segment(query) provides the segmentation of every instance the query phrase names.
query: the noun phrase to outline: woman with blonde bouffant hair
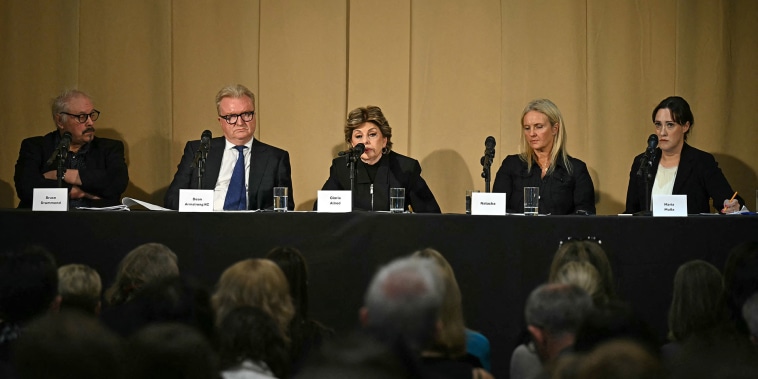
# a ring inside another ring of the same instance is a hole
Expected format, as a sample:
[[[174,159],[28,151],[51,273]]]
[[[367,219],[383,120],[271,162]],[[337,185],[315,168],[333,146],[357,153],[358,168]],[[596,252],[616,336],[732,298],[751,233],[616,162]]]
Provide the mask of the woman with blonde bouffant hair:
[[[275,320],[283,336],[289,336],[288,326],[295,313],[291,298],[287,279],[279,267],[272,261],[265,259],[247,259],[238,262],[226,269],[222,274],[217,285],[216,291],[212,297],[212,304],[216,313],[216,322],[220,325],[228,314],[233,310],[241,306],[252,306],[260,308]]]

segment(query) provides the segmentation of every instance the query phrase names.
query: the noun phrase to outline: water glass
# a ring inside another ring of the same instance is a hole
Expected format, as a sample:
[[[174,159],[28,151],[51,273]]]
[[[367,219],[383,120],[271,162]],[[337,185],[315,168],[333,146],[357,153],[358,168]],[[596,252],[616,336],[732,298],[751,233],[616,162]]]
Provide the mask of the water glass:
[[[273,187],[274,212],[287,212],[288,198],[288,187]]]
[[[390,213],[403,213],[405,209],[405,203],[404,205],[405,195],[405,188],[390,188]]]
[[[472,194],[473,193],[477,193],[481,191],[477,190],[466,190],[466,204],[465,213],[467,214],[471,214]]]
[[[539,198],[539,187],[524,187],[524,214],[528,216],[535,216],[538,214]]]

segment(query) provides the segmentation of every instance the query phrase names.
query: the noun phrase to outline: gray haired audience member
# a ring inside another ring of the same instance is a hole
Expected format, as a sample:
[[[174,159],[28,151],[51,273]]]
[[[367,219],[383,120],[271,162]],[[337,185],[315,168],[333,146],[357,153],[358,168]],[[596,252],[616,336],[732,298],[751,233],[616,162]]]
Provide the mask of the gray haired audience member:
[[[61,297],[61,309],[75,309],[98,316],[101,309],[101,300],[100,300],[102,289],[101,278],[97,271],[89,266],[81,264],[68,264],[58,268],[58,292]]]
[[[577,285],[553,283],[542,285],[533,290],[528,298],[525,309],[525,316],[528,330],[532,338],[542,365],[536,367],[532,362],[532,354],[525,345],[521,345],[514,351],[511,361],[511,378],[533,378],[542,374],[544,369],[544,365],[556,358],[560,353],[573,345],[576,333],[584,318],[593,308],[593,301],[591,296]]]
[[[750,332],[750,340],[754,345],[758,345],[758,292],[755,292],[744,304],[742,310],[742,314]]]
[[[380,340],[391,344],[401,339],[413,352],[419,352],[433,340],[436,326],[444,295],[444,286],[439,269],[432,260],[407,257],[395,260],[380,269],[373,278],[365,295],[364,306],[360,311],[360,318],[363,325]]]

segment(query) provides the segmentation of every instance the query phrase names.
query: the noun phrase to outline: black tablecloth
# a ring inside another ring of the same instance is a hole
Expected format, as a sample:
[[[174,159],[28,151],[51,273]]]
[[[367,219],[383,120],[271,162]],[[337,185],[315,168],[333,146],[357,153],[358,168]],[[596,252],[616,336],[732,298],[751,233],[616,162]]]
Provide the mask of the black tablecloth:
[[[422,248],[432,247],[443,253],[452,265],[461,288],[467,325],[489,337],[492,346],[493,374],[506,379],[510,354],[523,327],[523,306],[529,292],[547,279],[549,265],[560,240],[597,236],[611,259],[620,298],[629,301],[645,320],[664,336],[674,274],[679,265],[692,259],[704,259],[722,269],[730,248],[749,239],[758,239],[758,216],[694,216],[683,218],[624,217],[612,216],[549,216],[541,217],[352,213],[348,214],[286,213],[192,213],[136,211],[128,212],[34,212],[22,210],[1,210],[0,221],[6,248],[35,242],[48,248],[56,255],[58,264],[85,263],[99,270],[106,288],[112,281],[119,260],[137,245],[148,242],[163,242],[178,254],[181,272],[194,276],[211,289],[223,270],[236,261],[250,257],[262,257],[275,246],[291,246],[300,249],[309,261],[311,316],[343,333],[358,327],[357,316],[368,282],[378,266]]]

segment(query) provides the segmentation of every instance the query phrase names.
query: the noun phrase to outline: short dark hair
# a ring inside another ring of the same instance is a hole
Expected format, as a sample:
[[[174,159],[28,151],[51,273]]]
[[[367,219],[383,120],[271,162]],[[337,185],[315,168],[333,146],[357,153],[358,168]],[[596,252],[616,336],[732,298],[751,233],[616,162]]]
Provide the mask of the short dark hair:
[[[652,113],[652,119],[655,123],[655,118],[658,111],[662,109],[667,109],[670,111],[673,121],[681,125],[683,125],[689,122],[689,129],[685,132],[684,137],[686,142],[689,132],[691,131],[694,124],[694,117],[687,101],[681,97],[677,96],[671,96],[661,101],[655,108]]]
[[[39,246],[29,246],[20,251],[10,251],[0,254],[0,319],[11,322],[23,323],[46,312],[58,294],[58,275],[55,260],[48,250]]]

